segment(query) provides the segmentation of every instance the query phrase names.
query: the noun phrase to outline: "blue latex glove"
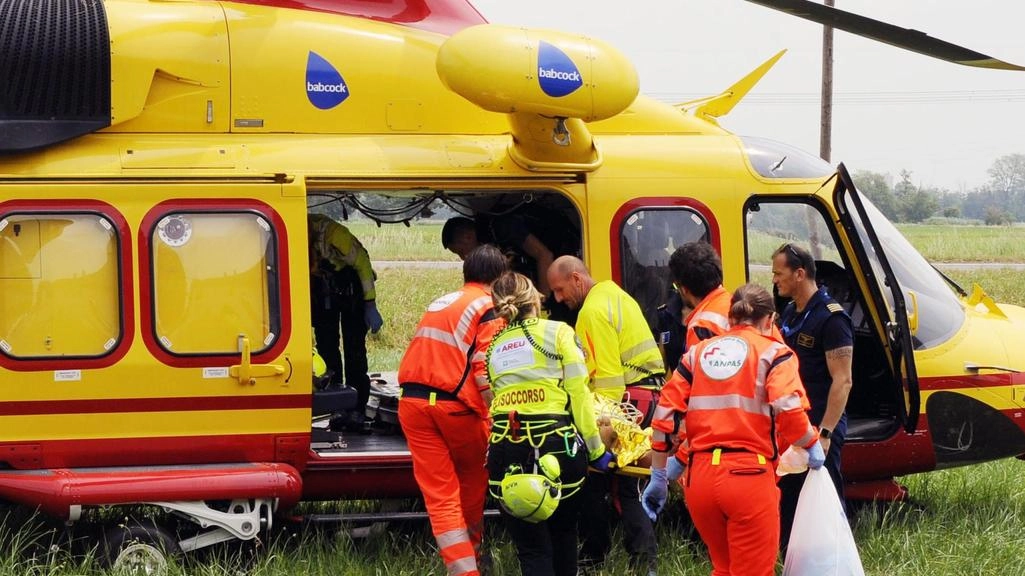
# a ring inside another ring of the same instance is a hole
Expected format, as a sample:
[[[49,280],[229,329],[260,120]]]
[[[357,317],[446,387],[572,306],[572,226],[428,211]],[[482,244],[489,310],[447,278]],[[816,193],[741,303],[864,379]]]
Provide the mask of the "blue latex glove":
[[[651,477],[646,487],[641,496],[642,507],[652,522],[656,521],[658,515],[662,510],[666,502],[668,493],[667,480],[667,468],[657,469],[653,468],[651,471]],[[675,457],[671,457],[670,460],[675,460]]]
[[[809,457],[808,466],[811,469],[820,469],[824,464],[826,457],[820,442],[816,441],[813,446],[807,449]]]
[[[379,332],[383,326],[384,322],[382,317],[377,309],[376,302],[371,300],[365,302],[365,322],[371,333],[375,334]]]
[[[667,474],[667,481],[675,481],[680,478],[685,470],[685,465],[675,456],[670,456],[667,460],[665,469]]]
[[[610,472],[615,466],[616,461],[615,456],[612,452],[606,450],[602,456],[590,462],[590,466],[602,472]]]

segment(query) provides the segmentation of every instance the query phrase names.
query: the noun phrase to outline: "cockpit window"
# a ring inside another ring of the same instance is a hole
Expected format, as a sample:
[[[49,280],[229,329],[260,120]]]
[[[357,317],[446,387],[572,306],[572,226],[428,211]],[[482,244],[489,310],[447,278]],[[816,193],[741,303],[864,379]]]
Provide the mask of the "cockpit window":
[[[830,176],[834,171],[829,163],[809,153],[789,145],[768,139],[744,136],[740,138],[744,145],[744,150],[752,166],[759,175],[766,178],[817,178]]]
[[[918,329],[913,338],[915,349],[930,348],[946,341],[960,328],[965,319],[965,313],[962,305],[941,276],[866,197],[861,197],[862,202],[903,294],[908,314],[915,312],[914,303],[908,295],[909,291],[915,292],[917,299]],[[869,247],[867,252],[877,278],[884,278],[877,256]],[[863,245],[867,247],[871,246],[860,218],[853,218]],[[856,214],[856,210],[849,194],[844,196],[849,213]],[[893,304],[891,291],[881,286],[881,290],[892,310]]]

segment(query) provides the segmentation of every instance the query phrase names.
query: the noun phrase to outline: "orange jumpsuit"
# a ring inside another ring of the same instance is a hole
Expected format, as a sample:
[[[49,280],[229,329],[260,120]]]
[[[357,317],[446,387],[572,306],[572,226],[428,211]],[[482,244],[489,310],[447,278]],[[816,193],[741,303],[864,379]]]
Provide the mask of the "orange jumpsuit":
[[[731,294],[721,285],[705,296],[684,320],[686,327],[684,353],[702,341],[723,334],[729,329],[728,316],[731,305]],[[679,441],[680,447],[675,456],[683,462],[687,461],[686,447],[680,437]],[[679,386],[682,379],[679,370],[674,370],[669,381],[676,380],[673,386]]]
[[[730,310],[732,295],[721,285],[705,296],[685,319],[686,330],[685,345],[684,351],[688,350],[699,342],[726,332],[728,328],[728,315]]]
[[[655,450],[669,451],[673,435],[682,434],[689,444],[689,465],[684,483],[686,504],[696,527],[708,547],[713,566],[713,576],[774,574],[779,538],[779,497],[773,465],[779,453],[774,436],[774,413],[779,436],[794,445],[811,447],[819,438],[807,415],[808,402],[798,374],[797,358],[784,343],[763,335],[749,325],[738,325],[721,336],[701,342],[684,353],[678,371],[682,378],[668,382],[662,393],[653,423]]]
[[[398,376],[400,385],[399,418],[412,457],[414,476],[423,495],[435,538],[449,575],[475,576],[479,574],[477,563],[483,525],[483,513],[488,477],[485,465],[488,442],[488,409],[481,393],[490,390],[485,370],[485,355],[492,338],[505,323],[494,315],[491,295],[483,284],[467,283],[460,290],[437,299],[429,305],[400,364]]]

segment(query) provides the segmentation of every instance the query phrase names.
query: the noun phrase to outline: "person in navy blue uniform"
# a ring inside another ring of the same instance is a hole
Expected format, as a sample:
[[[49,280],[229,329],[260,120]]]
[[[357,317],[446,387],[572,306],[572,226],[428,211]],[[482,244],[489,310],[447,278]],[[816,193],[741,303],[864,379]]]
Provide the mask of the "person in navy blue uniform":
[[[792,299],[782,312],[779,327],[784,340],[798,354],[799,370],[811,407],[809,414],[811,422],[820,429],[820,441],[826,454],[825,468],[829,471],[842,504],[844,500],[844,483],[841,471],[841,451],[845,440],[847,423],[845,409],[852,382],[853,332],[851,319],[841,306],[822,288],[817,287],[815,259],[804,249],[788,242],[773,252],[772,267],[773,283],[781,297]],[[806,474],[789,474],[780,479],[781,501],[781,546],[785,549],[788,543],[798,497]]]
[[[683,321],[685,311],[690,311],[678,291],[674,291],[666,302],[657,308],[656,318],[655,337],[656,342],[662,350],[666,365],[667,373],[671,372],[678,365],[685,348],[686,326]]]

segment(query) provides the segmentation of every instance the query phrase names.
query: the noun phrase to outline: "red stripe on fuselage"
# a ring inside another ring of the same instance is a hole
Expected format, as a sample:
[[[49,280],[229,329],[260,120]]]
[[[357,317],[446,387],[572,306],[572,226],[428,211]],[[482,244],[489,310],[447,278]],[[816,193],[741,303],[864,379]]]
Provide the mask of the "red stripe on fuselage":
[[[952,390],[967,388],[982,388],[996,386],[1008,386],[1014,384],[1012,374],[1003,374],[967,375],[957,375],[919,378],[919,387],[921,391]],[[1025,382],[1017,382],[1020,384]]]
[[[237,3],[340,14],[403,25],[447,35],[451,35],[466,27],[487,23],[483,16],[466,0],[236,0]]]
[[[213,436],[185,436],[141,438],[51,440],[32,442],[0,443],[0,460],[17,469],[75,468],[123,466],[156,466],[237,462],[280,462],[290,464],[300,470],[304,468],[308,458],[309,434],[237,434]],[[302,452],[282,450],[287,441],[300,441],[305,448]]]
[[[203,411],[266,410],[310,408],[312,397],[308,394],[290,394],[286,395],[196,397],[96,399],[68,400],[10,401],[0,402],[0,416],[13,416],[55,414],[78,414],[156,412]]]

